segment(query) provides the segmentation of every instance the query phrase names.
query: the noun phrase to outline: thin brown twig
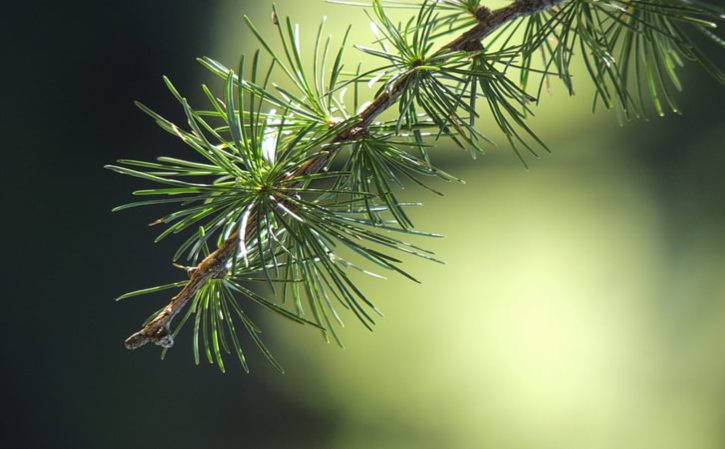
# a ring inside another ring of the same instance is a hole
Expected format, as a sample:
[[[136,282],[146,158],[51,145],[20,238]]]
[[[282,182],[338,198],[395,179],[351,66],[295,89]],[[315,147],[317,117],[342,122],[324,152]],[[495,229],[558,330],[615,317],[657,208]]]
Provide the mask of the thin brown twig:
[[[239,231],[234,231],[219,248],[210,254],[196,267],[189,271],[190,280],[171,300],[168,305],[138,331],[125,340],[125,347],[131,351],[151,342],[166,348],[172,347],[174,342],[170,329],[171,322],[202,286],[212,279],[225,277],[229,260],[233,257],[239,244]],[[481,49],[481,40],[504,24],[521,17],[533,14],[561,3],[566,0],[517,0],[508,6],[492,11],[485,7],[480,7],[474,14],[477,20],[476,24],[457,38],[442,47],[435,55],[458,51],[476,51]],[[362,136],[377,117],[398,101],[407,88],[412,78],[412,71],[400,77],[391,88],[381,93],[364,109],[358,115],[358,123],[352,127],[346,127],[331,142],[336,144],[353,141]],[[316,157],[311,159],[292,174],[290,178],[302,176],[320,171],[342,145],[330,145]],[[246,234],[251,235],[256,223],[255,215],[250,213],[250,219],[247,225]]]

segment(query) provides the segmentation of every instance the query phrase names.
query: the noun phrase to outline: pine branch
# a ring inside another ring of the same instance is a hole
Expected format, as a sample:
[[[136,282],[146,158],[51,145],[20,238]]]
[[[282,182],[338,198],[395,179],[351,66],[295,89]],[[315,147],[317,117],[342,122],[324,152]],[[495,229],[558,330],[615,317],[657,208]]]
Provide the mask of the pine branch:
[[[382,277],[353,262],[353,258],[418,281],[400,267],[396,253],[437,261],[431,253],[393,235],[441,237],[416,230],[405,209],[417,203],[401,203],[392,190],[409,180],[431,190],[418,177],[432,176],[449,181],[460,181],[432,165],[427,149],[442,136],[476,156],[490,140],[475,125],[479,116],[476,99],[484,98],[493,119],[525,166],[519,147],[535,155],[538,148],[548,149],[526,123],[544,85],[556,76],[573,95],[570,65],[575,52],[584,62],[596,90],[594,103],[617,109],[625,119],[646,115],[645,97],[660,116],[666,107],[678,111],[670,90],[682,88],[675,69],[688,59],[699,63],[724,85],[725,75],[694,46],[685,29],[700,31],[721,46],[723,41],[713,31],[724,16],[720,10],[679,0],[518,0],[493,12],[475,0],[422,0],[422,4],[373,0],[370,15],[379,48],[355,47],[386,62],[367,72],[343,70],[342,57],[350,28],[331,59],[330,39],[322,40],[323,23],[318,30],[310,73],[299,48],[299,31],[289,18],[282,22],[273,6],[272,20],[283,48],[278,53],[246,17],[248,25],[272,63],[263,71],[259,51],[250,58],[242,57],[237,73],[210,59],[199,59],[203,66],[225,81],[226,89],[221,99],[202,86],[213,109],[195,110],[166,77],[166,86],[183,107],[190,129],[184,130],[143,105],[137,104],[163,129],[176,136],[203,158],[204,163],[160,156],[156,162],[122,160],[106,168],[164,186],[133,192],[137,195],[161,195],[165,198],[134,202],[113,210],[150,205],[177,204],[179,208],[152,223],[167,225],[156,241],[193,227],[197,229],[177,250],[174,261],[186,254],[188,280],[126,293],[120,299],[181,287],[180,291],[124,343],[131,350],[151,342],[163,347],[162,358],[185,323],[192,321],[195,360],[199,364],[201,335],[205,357],[224,371],[222,352],[236,355],[245,371],[249,369],[236,331],[241,327],[274,366],[283,370],[257,335],[261,332],[235,298],[240,295],[290,320],[318,328],[326,340],[331,336],[340,343],[334,325],[343,323],[332,302],[353,312],[363,325],[372,330],[373,313],[381,314],[347,274],[351,270]],[[249,280],[282,286],[281,306],[244,287]],[[416,8],[417,14],[404,23],[394,23],[386,13],[388,7]],[[359,106],[359,85],[381,86],[367,105]],[[274,68],[283,72],[293,89],[271,82]],[[396,119],[380,121],[380,115],[397,104]],[[527,94],[527,85],[539,76],[538,95]],[[345,91],[352,85],[354,114],[349,112]],[[434,41],[458,36],[433,52]],[[516,30],[523,30],[522,43],[512,43]],[[511,80],[508,69],[519,71],[518,83]],[[283,305],[291,297],[294,312]],[[185,310],[172,331],[172,321]]]
[[[125,347],[131,351],[151,342],[166,348],[173,346],[173,339],[170,328],[171,322],[187,304],[200,288],[210,280],[224,277],[228,263],[234,255],[239,242],[239,230],[229,236],[219,248],[208,256],[196,267],[189,271],[190,280],[168,305],[138,331],[125,340]],[[441,48],[435,55],[460,51],[474,51],[482,49],[481,40],[509,21],[552,7],[566,0],[519,0],[507,6],[494,11],[482,6],[475,13],[477,24],[457,38]],[[332,140],[333,144],[290,176],[294,178],[318,172],[326,165],[343,142],[354,141],[365,135],[369,127],[377,117],[397,102],[409,86],[412,75],[408,74],[401,77],[391,88],[378,95],[357,117],[357,123],[353,126],[346,125]],[[253,214],[247,225],[246,234],[251,236],[257,221]]]

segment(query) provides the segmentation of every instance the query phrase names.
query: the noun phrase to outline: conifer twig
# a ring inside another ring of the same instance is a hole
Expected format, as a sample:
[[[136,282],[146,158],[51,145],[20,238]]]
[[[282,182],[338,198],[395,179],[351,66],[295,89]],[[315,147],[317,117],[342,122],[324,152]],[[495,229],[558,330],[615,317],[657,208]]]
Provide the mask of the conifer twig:
[[[172,347],[174,342],[170,329],[171,322],[202,286],[212,279],[225,277],[230,260],[234,257],[240,236],[239,229],[228,236],[221,246],[205,258],[196,267],[189,270],[189,281],[156,316],[146,323],[141,330],[133,334],[125,340],[125,347],[131,351],[151,342],[166,348]],[[459,51],[477,51],[482,49],[481,40],[505,24],[518,18],[533,14],[560,4],[567,0],[517,0],[509,5],[493,11],[483,5],[474,12],[477,23],[457,38],[442,47],[435,55]],[[354,141],[365,135],[368,128],[377,117],[397,102],[409,86],[411,76],[410,72],[401,77],[388,89],[379,94],[372,102],[357,115],[357,123],[351,127],[347,124],[332,140],[333,144]],[[329,145],[316,156],[300,167],[290,178],[318,172],[324,167],[341,145]],[[252,236],[256,223],[256,216],[252,213],[246,227],[245,236]]]

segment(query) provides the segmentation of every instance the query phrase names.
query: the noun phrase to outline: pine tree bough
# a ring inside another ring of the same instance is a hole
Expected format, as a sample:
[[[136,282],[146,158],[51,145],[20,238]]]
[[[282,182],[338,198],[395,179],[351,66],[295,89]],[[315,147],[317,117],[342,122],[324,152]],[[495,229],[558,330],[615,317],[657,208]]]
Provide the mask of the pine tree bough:
[[[533,152],[524,136],[545,147],[525,123],[530,104],[539,100],[525,91],[533,75],[539,75],[538,95],[549,77],[558,77],[572,94],[569,62],[578,49],[597,88],[596,99],[607,107],[616,107],[624,118],[644,115],[643,91],[649,94],[656,113],[663,114],[663,103],[678,111],[664,80],[681,89],[674,69],[685,59],[697,60],[722,83],[725,76],[699,53],[679,27],[683,23],[722,41],[710,31],[723,16],[714,8],[698,8],[680,0],[518,0],[495,11],[479,4],[479,0],[424,1],[415,17],[404,26],[393,23],[386,14],[383,1],[373,0],[373,15],[382,51],[359,48],[369,54],[388,59],[388,65],[365,74],[358,71],[342,82],[341,45],[327,85],[317,66],[320,53],[326,62],[329,42],[322,44],[319,27],[312,78],[306,74],[299,53],[299,35],[288,19],[285,30],[274,10],[273,23],[278,28],[287,63],[270,47],[250,22],[253,31],[273,61],[266,76],[258,76],[258,53],[254,55],[251,79],[244,79],[244,58],[237,75],[209,58],[201,63],[228,82],[225,100],[217,99],[203,86],[215,110],[202,112],[193,110],[167,79],[167,86],[183,106],[192,129],[189,133],[141,105],[159,124],[209,160],[205,164],[160,157],[160,163],[121,161],[127,165],[162,171],[144,171],[109,165],[114,171],[173,186],[136,193],[172,195],[172,199],[135,203],[130,206],[165,203],[200,204],[166,216],[157,223],[181,220],[162,235],[183,230],[206,217],[215,217],[179,249],[196,262],[188,271],[189,281],[134,292],[123,297],[183,286],[170,302],[124,342],[131,351],[151,342],[168,349],[174,344],[171,322],[194,300],[181,325],[194,313],[197,364],[199,328],[203,328],[207,358],[224,368],[220,350],[234,348],[246,370],[246,363],[234,330],[231,313],[235,311],[256,343],[273,360],[256,336],[258,329],[230,297],[235,291],[293,320],[322,328],[326,339],[329,331],[337,340],[330,315],[340,321],[330,302],[335,297],[367,326],[373,322],[359,302],[377,312],[341,269],[354,266],[334,253],[334,239],[374,263],[414,279],[394,265],[400,261],[355,241],[362,240],[426,258],[424,250],[378,233],[376,229],[417,233],[387,185],[397,171],[418,182],[410,173],[453,178],[430,165],[423,138],[446,136],[462,147],[478,149],[478,139],[488,140],[474,128],[476,98],[485,98],[495,121],[515,149],[521,145]],[[253,272],[263,273],[269,285],[282,280],[295,301],[296,315],[263,299],[239,283]],[[369,104],[340,119],[345,88],[353,85],[357,104],[358,84],[385,82]],[[269,87],[269,78],[274,66],[281,67],[302,93],[297,95],[279,86]],[[329,172],[330,166],[343,148],[353,148],[344,172]],[[434,53],[429,51],[432,40],[466,29]],[[526,17],[524,33],[528,41],[516,46],[508,42]],[[379,115],[398,103],[398,119],[379,123]],[[214,184],[192,183],[176,179],[185,176],[212,176]],[[220,245],[213,253],[206,249],[210,233],[220,232]],[[310,184],[329,176],[335,180],[332,188],[310,188]],[[409,144],[425,156],[419,160],[396,148]],[[308,298],[315,321],[305,319],[300,298]],[[286,109],[282,114],[261,112],[262,104]],[[509,68],[520,71],[519,87],[509,79]],[[205,119],[209,117],[223,120],[227,125],[213,128]],[[307,200],[305,196],[316,193],[330,201]],[[484,38],[492,37],[499,47],[481,44]],[[532,62],[534,53],[542,56],[542,67]],[[278,280],[269,274],[285,270]],[[221,143],[212,145],[209,134]],[[406,142],[392,141],[402,135]]]
[[[238,233],[234,233],[224,241],[223,245],[207,257],[194,269],[190,272],[190,281],[155,318],[146,324],[143,328],[126,339],[125,344],[126,349],[134,350],[150,342],[166,348],[173,346],[173,340],[170,329],[171,322],[204,283],[211,279],[224,276],[226,265],[233,255],[239,238]],[[457,39],[443,47],[443,50],[453,51],[477,49],[482,39],[508,21],[557,5],[565,0],[522,0],[492,12],[486,7],[480,7],[477,11],[476,16],[479,22],[472,28]],[[403,77],[388,91],[382,92],[359,116],[360,124],[350,130],[346,130],[334,139],[338,141],[353,140],[363,132],[384,111],[397,102],[405,90],[410,78]],[[316,172],[332,156],[330,151],[314,160],[305,171]]]

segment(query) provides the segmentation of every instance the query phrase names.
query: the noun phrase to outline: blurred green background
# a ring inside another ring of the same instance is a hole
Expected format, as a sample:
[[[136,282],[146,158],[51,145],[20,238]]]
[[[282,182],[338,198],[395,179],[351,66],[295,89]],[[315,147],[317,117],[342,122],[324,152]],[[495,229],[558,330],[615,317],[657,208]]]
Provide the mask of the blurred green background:
[[[412,214],[420,229],[445,234],[445,239],[418,241],[447,262],[443,266],[411,260],[407,267],[424,283],[418,286],[401,277],[360,281],[385,314],[372,335],[348,315],[343,333],[346,349],[325,344],[316,332],[253,310],[269,344],[288,372],[280,376],[251,347],[252,374],[233,369],[223,376],[213,366],[194,366],[188,332],[162,363],[153,348],[127,353],[120,343],[150,312],[167,300],[164,295],[117,304],[111,299],[125,291],[179,278],[169,261],[175,241],[152,245],[156,231],[144,227],[159,214],[145,209],[112,215],[109,209],[128,200],[130,190],[145,184],[100,169],[115,159],[184,154],[186,150],[130,105],[137,98],[176,120],[183,115],[159,79],[165,73],[192,99],[201,99],[200,82],[214,82],[193,59],[206,54],[234,67],[240,53],[257,48],[240,17],[246,13],[270,36],[270,3],[257,1],[165,1],[147,2],[13,5],[3,39],[6,57],[3,128],[6,163],[1,165],[4,188],[4,309],[0,317],[4,360],[0,446],[11,448],[330,448],[715,449],[725,446],[725,143],[725,90],[698,70],[683,70],[685,91],[679,98],[684,114],[619,127],[613,113],[590,114],[592,94],[582,70],[576,98],[555,83],[531,123],[553,150],[524,170],[506,144],[475,162],[455,148],[436,148],[434,161],[467,183],[436,185],[445,198],[411,188],[403,196],[426,204]],[[277,1],[280,12],[293,17],[311,43],[321,16],[328,16],[327,31],[338,38],[350,23],[353,43],[369,44],[368,20],[361,10],[317,1]],[[373,63],[352,49],[346,53],[349,62]]]

